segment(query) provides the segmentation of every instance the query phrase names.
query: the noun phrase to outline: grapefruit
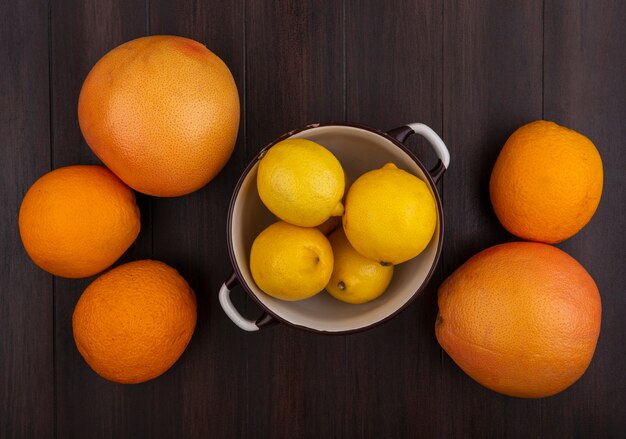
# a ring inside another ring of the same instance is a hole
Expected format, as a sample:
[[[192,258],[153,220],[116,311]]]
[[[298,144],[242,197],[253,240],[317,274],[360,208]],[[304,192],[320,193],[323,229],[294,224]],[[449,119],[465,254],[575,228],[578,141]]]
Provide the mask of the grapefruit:
[[[437,339],[442,347],[464,372],[481,384],[497,392],[518,397],[535,398],[553,395],[564,390],[578,380],[588,367],[593,356],[600,330],[601,318],[601,304],[599,292],[592,278],[576,260],[557,248],[542,243],[516,242],[492,247],[477,254],[456,270],[441,286],[438,293],[439,312],[435,326]]]
[[[127,184],[139,192],[162,197],[183,195],[201,188],[217,175],[231,156],[236,140],[240,115],[239,99],[236,84],[226,64],[216,55],[199,42],[177,36],[149,36],[130,41],[115,48],[101,58],[92,69],[85,80],[80,93],[78,111],[80,127],[87,143],[96,155]]]

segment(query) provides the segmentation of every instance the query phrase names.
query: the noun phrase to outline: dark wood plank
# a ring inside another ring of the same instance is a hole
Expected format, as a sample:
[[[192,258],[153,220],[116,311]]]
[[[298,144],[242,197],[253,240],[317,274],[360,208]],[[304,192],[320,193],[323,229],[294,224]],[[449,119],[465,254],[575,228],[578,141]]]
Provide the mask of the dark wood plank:
[[[18,229],[18,213],[23,196],[36,179],[50,170],[50,142],[48,68],[48,12],[46,3],[28,0],[19,2],[1,2],[0,7],[0,58],[3,66],[0,78],[0,148],[3,158],[3,169],[0,173],[0,247],[2,251],[2,262],[0,266],[0,355],[0,438],[32,437],[52,437],[54,433],[54,416],[53,329],[53,292],[52,277],[41,270],[31,262],[22,246]]]
[[[389,2],[347,0],[346,17],[347,119],[382,129],[390,129],[412,122],[423,122],[442,134],[442,2],[399,0]],[[349,415],[351,437],[437,437],[440,431],[438,414],[441,410],[439,350],[434,335],[434,323],[436,315],[436,288],[442,276],[437,271],[430,285],[410,307],[392,320],[373,330],[349,337],[347,350],[348,392],[351,403],[345,407]],[[436,163],[435,154],[425,141],[415,136],[407,141],[410,147],[428,168]]]
[[[99,163],[82,138],[77,119],[77,102],[82,82],[95,62],[109,50],[127,40],[144,35],[146,30],[145,13],[145,1],[67,1],[51,2],[51,100],[54,150],[53,167]],[[135,411],[138,400],[146,404],[150,403],[145,386],[125,386],[108,382],[94,373],[78,353],[73,339],[71,320],[74,307],[82,292],[93,279],[74,280],[55,278],[55,322],[57,406],[57,433],[59,437],[137,437],[134,433],[148,431],[148,421]],[[139,238],[120,262],[151,256],[150,206],[148,198],[138,196],[142,219],[142,228]]]
[[[248,2],[246,13],[246,53],[247,151],[249,160],[260,149],[282,133],[309,123],[325,120],[340,120],[344,118],[343,51],[343,10],[341,2],[314,1],[308,2],[281,1],[274,2]],[[353,371],[346,371],[345,338],[315,335],[278,325],[248,336],[248,415],[246,419],[249,437],[315,438],[348,437],[351,426],[345,415],[347,406],[356,402],[346,398],[346,379]],[[254,313],[256,308],[251,304],[249,312]]]
[[[153,200],[154,227],[153,231],[154,257],[176,267],[189,282],[196,294],[198,302],[198,322],[194,336],[186,352],[170,372],[156,381],[153,405],[146,414],[163,437],[243,437],[246,433],[246,378],[247,356],[246,350],[248,335],[232,324],[222,311],[218,301],[218,290],[231,271],[226,248],[226,216],[231,193],[245,164],[244,114],[243,110],[238,141],[230,161],[217,177],[201,190],[183,197]],[[150,28],[152,34],[175,34],[198,40],[223,59],[233,73],[239,90],[242,107],[245,90],[244,70],[243,3],[228,1],[201,2],[191,1],[174,2],[164,1],[152,1],[150,9]],[[242,310],[246,301],[240,294],[237,304]]]
[[[626,5],[619,1],[565,1],[545,0],[544,117],[583,133],[595,143],[603,159],[604,173],[604,187],[601,203],[591,222],[578,234],[559,245],[583,264],[598,284],[603,304],[603,319],[600,337],[594,358],[586,374],[569,390],[545,401],[543,405],[544,433],[546,437],[623,437],[626,427],[626,346],[624,342],[624,315],[626,311],[626,297],[623,292],[625,281],[626,242],[622,233],[626,228],[625,186],[626,156],[626,60],[624,46],[626,39]]]
[[[466,1],[444,1],[444,69],[443,74],[444,138],[451,151],[452,162],[444,183],[446,238],[444,245],[444,274],[448,275],[473,254],[496,243],[514,240],[500,225],[491,207],[488,188],[490,173],[499,151],[510,134],[522,124],[541,118],[542,90],[542,0],[513,3],[496,1],[475,2]],[[442,397],[445,401],[445,423],[442,427],[443,436],[464,437],[538,437],[541,433],[541,400],[522,400],[499,395],[482,387],[466,375],[444,353],[442,365],[443,371]]]

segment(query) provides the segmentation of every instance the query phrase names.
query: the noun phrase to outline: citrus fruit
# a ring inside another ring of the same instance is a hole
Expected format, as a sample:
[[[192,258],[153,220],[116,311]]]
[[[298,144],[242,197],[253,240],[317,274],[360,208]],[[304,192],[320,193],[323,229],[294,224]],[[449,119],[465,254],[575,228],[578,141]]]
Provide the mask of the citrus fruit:
[[[342,216],[330,216],[326,221],[316,227],[325,235],[328,236],[339,227],[342,223]],[[344,171],[344,195],[342,198],[342,206],[345,201],[345,197],[349,187],[350,186],[348,176]]]
[[[382,168],[365,173],[352,184],[346,198],[345,213],[343,217],[343,227],[347,237],[354,248],[364,256],[384,264],[398,264],[414,258],[424,250],[432,238],[437,222],[436,203],[427,185],[417,177],[396,167],[393,163],[388,163]]]
[[[119,266],[97,278],[82,294],[75,308],[72,321],[74,338],[79,352],[94,371],[108,380],[127,384],[145,382],[166,372],[180,357],[191,339],[196,323],[196,298],[190,287],[176,270],[161,262],[150,260],[141,260]]]
[[[555,243],[565,240],[580,231],[590,221],[598,206],[603,188],[603,170],[601,157],[593,143],[585,136],[575,131],[551,122],[540,120],[525,125],[515,131],[509,138],[501,151],[493,169],[490,182],[490,196],[496,215],[504,227],[511,233],[526,240]]]
[[[231,73],[222,60],[203,45],[190,39],[173,36],[150,36],[133,40],[116,47],[101,58],[92,69],[85,80],[80,93],[78,108],[80,128],[90,148],[121,179],[137,191],[156,196],[179,196],[199,189],[212,179],[224,166],[232,153],[238,131],[240,112],[237,88]]]
[[[580,378],[590,364],[599,334],[601,321],[601,303],[598,290],[592,278],[578,262],[566,253],[547,244],[526,242],[518,242],[494,246],[475,255],[453,273],[441,286],[438,293],[439,313],[435,327],[438,341],[458,366],[479,383],[497,392],[518,397],[536,398],[553,395],[567,388]]]
[[[49,273],[66,278],[80,278],[96,274],[113,264],[134,242],[140,230],[140,215],[133,192],[109,170],[101,166],[76,165],[56,169],[39,178],[30,188],[23,199],[19,214],[19,230],[24,247],[34,263]]]
[[[323,146],[305,139],[287,139],[272,146],[260,160],[257,177],[257,185],[259,196],[267,208],[279,218],[292,224],[304,227],[315,227],[325,222],[329,217],[343,215],[343,205],[341,201],[344,194],[345,184],[344,172],[337,158]]]
[[[353,304],[359,304],[371,301],[383,294],[391,281],[394,269],[393,265],[383,266],[378,262],[364,257],[352,247],[347,239],[343,230],[339,228],[330,235],[329,240],[333,251],[334,263],[332,275],[326,289],[332,296],[341,301]]]
[[[322,291],[329,281],[333,268],[333,253],[327,238],[318,230],[314,228],[304,228],[280,221],[269,226],[258,235],[252,246],[250,258],[250,267],[253,278],[259,288],[270,296],[289,301],[306,299]]]

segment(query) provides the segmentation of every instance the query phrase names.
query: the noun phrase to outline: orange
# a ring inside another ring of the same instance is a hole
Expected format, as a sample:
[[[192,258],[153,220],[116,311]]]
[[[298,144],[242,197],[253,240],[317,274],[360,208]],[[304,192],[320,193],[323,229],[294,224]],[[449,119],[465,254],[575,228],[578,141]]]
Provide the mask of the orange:
[[[161,262],[152,260],[141,260],[119,266],[97,278],[82,294],[75,308],[72,321],[74,338],[79,352],[94,371],[108,380],[120,383],[138,383],[147,381],[163,374],[175,363],[185,350],[193,334],[196,322],[196,298],[191,288],[176,270]]]
[[[111,265],[126,251],[135,240],[140,230],[140,215],[133,192],[109,170],[101,166],[78,165],[60,168],[46,174],[36,181],[24,196],[19,214],[19,229],[23,244],[30,257],[39,267],[52,274],[68,278],[80,278],[97,274]]]
[[[80,126],[87,143],[98,157],[125,182],[137,191],[156,196],[177,196],[193,192],[208,183],[226,164],[234,148],[239,124],[240,112],[238,92],[232,74],[222,60],[203,45],[193,40],[174,36],[149,36],[130,41],[112,50],[98,61],[86,78],[79,97],[78,112]]]
[[[576,260],[557,248],[541,243],[517,242],[494,246],[475,255],[453,273],[441,286],[438,293],[439,313],[435,327],[437,339],[443,348],[464,372],[481,384],[497,392],[518,397],[535,398],[553,395],[567,388],[580,378],[590,364],[599,334],[601,321],[601,303],[598,290],[592,278]]]
[[[565,240],[580,231],[590,221],[598,206],[603,188],[603,170],[601,157],[593,143],[582,134],[551,122],[540,120],[528,124],[516,130],[509,138],[501,151],[493,169],[490,182],[490,196],[496,215],[504,227],[513,234],[526,240],[555,243]]]

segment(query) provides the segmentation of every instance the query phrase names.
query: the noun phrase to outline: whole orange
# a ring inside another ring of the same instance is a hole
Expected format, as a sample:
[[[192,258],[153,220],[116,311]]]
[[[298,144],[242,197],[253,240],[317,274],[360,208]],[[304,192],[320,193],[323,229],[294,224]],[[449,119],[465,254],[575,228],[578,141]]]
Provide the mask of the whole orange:
[[[493,169],[490,182],[490,196],[496,215],[504,227],[513,234],[526,240],[555,243],[565,240],[580,231],[590,221],[598,206],[603,188],[603,170],[601,157],[593,143],[582,134],[551,122],[540,120],[528,124],[516,130],[509,138],[501,151]]]
[[[27,192],[22,202],[19,214],[19,229],[23,244],[30,257],[39,267],[52,274],[68,278],[80,278],[97,274],[111,265],[126,251],[135,240],[140,230],[140,213],[135,201],[134,193],[109,170],[101,166],[76,165],[57,169],[46,174],[37,180]]]
[[[234,148],[239,124],[240,111],[237,87],[229,69],[220,58],[197,41],[175,36],[149,36],[127,42],[110,51],[97,62],[86,78],[79,97],[78,112],[80,127],[88,144],[97,156],[126,183],[137,191],[156,196],[179,196],[199,189],[215,177],[227,162]]]
[[[464,372],[481,384],[497,392],[518,397],[536,398],[555,394],[570,386],[582,376],[592,359],[599,334],[601,321],[601,303],[598,290],[592,278],[578,262],[563,251],[546,244],[525,242],[516,242],[494,246],[475,255],[453,273],[441,286],[438,293],[439,312],[435,326],[437,339],[443,348]]]
[[[121,383],[140,383],[154,378],[166,372],[180,357],[191,339],[196,323],[196,298],[191,288],[176,270],[161,262],[152,260],[141,260],[119,266],[97,278],[82,294],[75,308],[72,321],[74,338],[79,352],[94,371],[108,380]]]

